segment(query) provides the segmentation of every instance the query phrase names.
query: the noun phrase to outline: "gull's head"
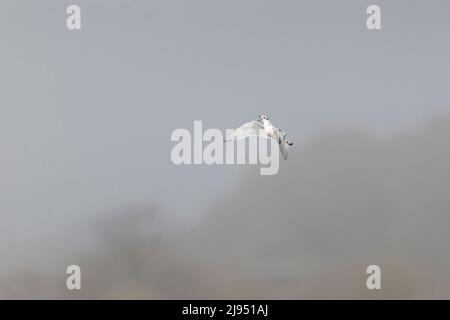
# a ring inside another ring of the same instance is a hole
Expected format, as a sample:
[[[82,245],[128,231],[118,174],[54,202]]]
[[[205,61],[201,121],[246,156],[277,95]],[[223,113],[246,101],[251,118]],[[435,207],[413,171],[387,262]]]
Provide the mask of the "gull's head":
[[[258,120],[269,120],[269,117],[266,115],[258,115]]]

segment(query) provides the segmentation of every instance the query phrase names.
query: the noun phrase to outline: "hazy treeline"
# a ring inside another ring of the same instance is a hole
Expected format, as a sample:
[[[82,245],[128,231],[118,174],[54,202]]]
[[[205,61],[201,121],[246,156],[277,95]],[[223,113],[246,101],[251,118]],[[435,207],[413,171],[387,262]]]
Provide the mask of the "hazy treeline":
[[[447,251],[450,240],[450,117],[437,117],[417,127],[382,138],[360,130],[333,131],[317,136],[305,145],[294,148],[288,160],[281,163],[280,172],[274,176],[260,176],[256,167],[249,168],[245,177],[212,207],[201,224],[178,231],[154,228],[155,221],[164,213],[157,209],[125,212],[97,225],[93,243],[85,250],[48,257],[48,269],[35,270],[31,268],[8,272],[0,281],[0,298],[286,298],[450,298],[450,256]],[[80,265],[82,272],[82,291],[69,292],[65,287],[64,266],[72,263]],[[365,269],[370,263],[382,267],[382,291],[368,291],[365,286]]]

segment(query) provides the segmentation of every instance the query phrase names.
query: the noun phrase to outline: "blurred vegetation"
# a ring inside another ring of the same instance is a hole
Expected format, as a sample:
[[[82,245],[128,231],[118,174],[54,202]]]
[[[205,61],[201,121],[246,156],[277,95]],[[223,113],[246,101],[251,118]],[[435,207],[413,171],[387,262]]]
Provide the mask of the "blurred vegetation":
[[[144,298],[148,299],[217,298],[450,298],[450,257],[448,253],[450,217],[450,118],[441,117],[433,119],[420,127],[386,137],[377,137],[358,130],[347,130],[325,133],[291,152],[290,159],[282,164],[279,175],[261,176],[253,169],[219,202],[214,205],[202,223],[181,231],[155,228],[156,221],[163,213],[153,207],[146,210],[126,211],[98,224],[95,229],[95,239],[89,249],[52,256],[45,270],[24,269],[11,271],[0,280],[0,298]],[[82,270],[82,290],[77,292],[65,289],[65,266],[78,263]],[[382,291],[366,290],[366,267],[372,263],[382,267]]]

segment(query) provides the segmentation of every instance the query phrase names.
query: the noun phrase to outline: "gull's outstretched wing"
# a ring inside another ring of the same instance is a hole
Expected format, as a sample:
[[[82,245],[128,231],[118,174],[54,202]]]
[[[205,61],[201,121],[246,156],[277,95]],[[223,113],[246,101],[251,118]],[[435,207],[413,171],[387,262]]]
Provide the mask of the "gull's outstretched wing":
[[[280,146],[280,151],[284,159],[287,160],[288,151],[288,147],[287,134],[279,130],[275,133],[277,133],[279,148]]]
[[[251,121],[244,124],[240,127],[234,130],[229,136],[224,139],[225,142],[228,141],[235,139],[243,138],[250,135],[257,135],[263,132],[264,127],[263,126],[260,122],[256,121]]]

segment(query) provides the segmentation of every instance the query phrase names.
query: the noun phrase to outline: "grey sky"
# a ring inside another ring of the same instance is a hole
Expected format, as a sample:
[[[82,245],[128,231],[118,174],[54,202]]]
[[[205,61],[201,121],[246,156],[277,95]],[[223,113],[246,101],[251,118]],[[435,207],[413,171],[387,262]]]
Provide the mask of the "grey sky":
[[[170,133],[176,128],[192,128],[193,120],[203,120],[205,127],[232,128],[262,112],[271,115],[275,124],[288,131],[293,140],[300,142],[318,130],[346,126],[356,126],[370,130],[395,130],[415,123],[436,112],[450,109],[448,85],[450,74],[449,53],[450,3],[445,1],[375,1],[382,9],[382,30],[369,32],[365,27],[366,7],[374,1],[180,1],[75,1],[82,9],[82,31],[72,33],[65,28],[65,8],[74,1],[9,1],[2,1],[0,13],[0,145],[2,156],[0,162],[0,232],[3,244],[20,240],[31,242],[36,238],[56,235],[73,223],[83,225],[84,219],[134,206],[143,206],[156,202],[180,222],[189,222],[232,185],[246,169],[227,166],[174,166],[170,160]]]

